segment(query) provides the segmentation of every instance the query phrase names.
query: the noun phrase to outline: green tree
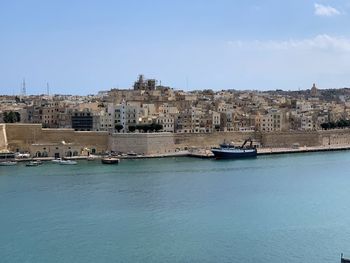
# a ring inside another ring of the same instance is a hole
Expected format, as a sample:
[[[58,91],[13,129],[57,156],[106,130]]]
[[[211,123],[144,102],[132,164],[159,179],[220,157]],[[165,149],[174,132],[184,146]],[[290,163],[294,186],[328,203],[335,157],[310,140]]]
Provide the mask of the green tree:
[[[119,133],[120,131],[121,130],[125,127],[123,125],[117,124],[116,123],[115,128]]]
[[[152,123],[151,127],[152,125],[152,131],[153,129],[156,133],[157,132],[163,129],[163,125],[154,123]]]
[[[17,112],[9,111],[11,112],[4,112],[3,117],[4,124],[5,123],[12,123],[19,122],[20,120],[20,114]]]
[[[130,126],[128,127],[129,131],[129,132],[133,132],[137,129],[136,128],[135,126]]]

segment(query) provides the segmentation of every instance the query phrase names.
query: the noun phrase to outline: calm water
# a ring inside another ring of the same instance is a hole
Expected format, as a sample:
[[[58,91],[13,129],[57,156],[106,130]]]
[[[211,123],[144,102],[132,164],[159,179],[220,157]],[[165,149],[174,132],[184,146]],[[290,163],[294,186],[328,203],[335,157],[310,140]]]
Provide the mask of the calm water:
[[[123,161],[117,166],[109,166],[83,160],[76,166],[62,166],[50,163],[39,167],[26,167],[22,164],[15,167],[0,167],[0,262],[182,262],[318,262],[339,262],[340,251],[350,256],[350,152],[302,154],[260,157],[253,160],[222,161],[180,158]]]

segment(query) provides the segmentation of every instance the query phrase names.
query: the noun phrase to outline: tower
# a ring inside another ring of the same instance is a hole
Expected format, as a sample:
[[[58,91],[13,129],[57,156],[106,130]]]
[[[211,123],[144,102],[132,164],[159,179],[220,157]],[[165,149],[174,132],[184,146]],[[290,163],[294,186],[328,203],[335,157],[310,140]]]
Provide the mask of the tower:
[[[50,89],[49,84],[47,81],[46,90],[47,96],[51,95],[50,94]]]
[[[312,97],[316,97],[318,92],[317,91],[316,84],[314,83],[311,89],[311,95]]]
[[[26,96],[26,83],[24,77],[22,82],[20,95],[22,96]]]

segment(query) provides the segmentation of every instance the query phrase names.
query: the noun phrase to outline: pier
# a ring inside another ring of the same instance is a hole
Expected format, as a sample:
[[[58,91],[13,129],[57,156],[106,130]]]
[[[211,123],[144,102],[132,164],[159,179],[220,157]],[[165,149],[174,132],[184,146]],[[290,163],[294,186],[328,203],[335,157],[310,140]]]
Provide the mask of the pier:
[[[307,147],[307,146],[295,148],[258,148],[257,151],[257,156],[266,155],[289,154],[296,153],[303,153],[320,152],[341,151],[350,150],[350,145],[331,145],[329,146],[319,146]],[[189,152],[188,155],[189,157],[204,158],[214,158],[214,155],[209,151],[211,150],[201,149],[196,150],[198,151]]]
[[[284,154],[303,153],[320,152],[343,151],[350,150],[350,145],[332,145],[330,146],[321,146],[307,147],[307,146],[295,148],[257,148],[257,156],[270,155]],[[190,151],[186,150],[175,152],[171,152],[159,154],[141,155],[118,155],[115,157],[122,159],[144,159],[155,158],[178,157],[188,157],[206,159],[214,158],[213,153],[208,149],[197,149]],[[16,161],[21,162],[25,162],[37,160],[44,161],[50,161],[55,159],[52,157],[34,157],[30,158],[16,158]],[[70,160],[85,160],[89,158],[89,156],[75,156],[73,157],[63,157],[63,159]],[[102,156],[98,155],[92,155],[93,159],[100,160]]]
[[[309,147],[303,146],[305,147],[291,148],[259,148],[258,151],[258,155],[282,154],[301,153],[320,152],[335,151],[339,151],[350,150],[350,145],[334,145],[330,146],[317,146]]]

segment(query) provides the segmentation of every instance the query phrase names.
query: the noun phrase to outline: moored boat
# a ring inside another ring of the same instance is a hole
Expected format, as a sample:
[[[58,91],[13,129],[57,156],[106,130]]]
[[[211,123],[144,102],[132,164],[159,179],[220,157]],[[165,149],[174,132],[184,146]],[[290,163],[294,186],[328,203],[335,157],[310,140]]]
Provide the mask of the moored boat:
[[[60,158],[58,158],[51,161],[51,162],[55,163],[59,163],[63,160]]]
[[[341,263],[350,263],[350,259],[345,258],[343,257],[343,253],[341,253]]]
[[[0,162],[0,166],[13,166],[17,164],[17,162],[13,161],[2,161],[4,162]]]
[[[104,157],[106,158],[102,158],[101,161],[103,164],[118,164],[120,161],[120,159],[113,157]]]
[[[30,161],[30,162],[25,165],[25,166],[30,167],[38,166],[42,164],[42,161]]]
[[[95,156],[90,155],[91,156],[89,156],[85,159],[88,161],[94,161],[98,158]]]
[[[75,165],[78,163],[76,161],[70,160],[60,160],[59,164],[62,165]]]
[[[58,158],[53,160],[50,162],[56,163],[62,165],[73,165],[77,164],[77,162],[72,160],[64,160],[60,158]]]
[[[235,146],[231,144],[225,144],[227,143],[220,144],[220,147],[214,148],[210,149],[214,155],[216,159],[236,159],[241,158],[256,157],[257,155],[257,151],[256,147],[253,146],[253,142],[250,138],[246,140],[245,141],[242,146]],[[250,145],[246,146],[247,142],[250,142]]]

